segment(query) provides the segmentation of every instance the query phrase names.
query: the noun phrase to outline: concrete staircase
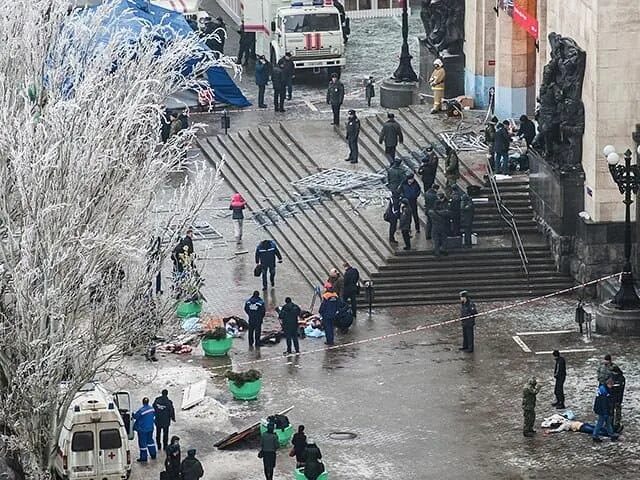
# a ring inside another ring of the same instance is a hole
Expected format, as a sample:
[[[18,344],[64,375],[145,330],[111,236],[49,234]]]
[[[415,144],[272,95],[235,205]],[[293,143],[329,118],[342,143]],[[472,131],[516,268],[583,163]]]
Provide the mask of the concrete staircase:
[[[538,235],[538,246],[525,246],[530,262],[528,280],[523,273],[519,258],[508,246],[487,246],[456,252],[444,258],[434,258],[430,251],[396,251],[386,240],[386,226],[374,222],[355,211],[355,200],[342,196],[331,196],[305,208],[292,207],[296,214],[265,227],[265,238],[274,238],[311,288],[323,283],[332,267],[341,267],[343,261],[348,260],[361,271],[361,278],[373,280],[375,289],[374,306],[420,305],[457,302],[457,292],[462,289],[473,290],[475,300],[493,300],[545,294],[570,285],[571,279],[556,273],[551,256]],[[303,193],[290,184],[293,180],[318,172],[320,168],[294,137],[279,123],[242,132],[199,139],[199,145],[206,158],[215,164],[225,157],[223,175],[228,183],[247,198],[252,210],[276,207],[286,201],[294,201]],[[503,200],[516,216],[522,234],[535,231],[528,195],[528,180],[524,178],[499,184]],[[385,167],[384,151],[377,143],[377,134],[382,118],[364,119],[361,137],[361,162],[375,172]],[[482,189],[491,202],[476,209],[477,231],[481,238],[502,236],[505,232],[489,190]],[[406,154],[430,141],[419,126],[421,121],[413,109],[401,110],[398,118],[406,132],[405,144],[399,153]],[[479,185],[482,179],[468,166],[463,164],[461,185]],[[438,181],[445,180],[441,171]]]
[[[401,124],[404,134],[404,143],[398,146],[397,154],[405,159],[405,165],[413,170],[417,170],[419,163],[410,153],[428,145],[433,145],[440,154],[441,158],[436,182],[443,188],[445,184],[444,167],[444,150],[428,125],[414,109],[410,107],[405,109],[400,109],[396,114],[396,120]],[[503,202],[514,214],[521,235],[537,232],[529,197],[527,176],[520,176],[500,182],[499,187]],[[360,161],[373,171],[381,171],[389,166],[384,154],[384,147],[378,143],[378,135],[387,116],[382,114],[361,120],[360,151]],[[497,207],[489,187],[483,187],[480,196],[488,197],[490,202],[477,205],[475,210],[474,229],[480,236],[489,236],[509,233],[507,228],[497,214]],[[459,185],[464,189],[470,185],[484,185],[484,172],[479,172],[461,158]],[[423,202],[420,202],[421,218],[426,218]],[[344,138],[344,129],[339,134]]]

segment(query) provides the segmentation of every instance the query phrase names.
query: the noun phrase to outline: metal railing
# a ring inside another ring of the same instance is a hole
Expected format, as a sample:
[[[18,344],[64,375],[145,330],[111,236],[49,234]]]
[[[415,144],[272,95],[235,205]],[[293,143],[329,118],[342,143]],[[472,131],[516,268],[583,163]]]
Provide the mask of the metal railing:
[[[491,188],[499,214],[510,230],[512,235],[512,246],[518,253],[521,263],[522,268],[528,280],[529,279],[528,260],[526,253],[517,225],[514,214],[508,209],[502,200],[491,164],[491,162],[487,160],[488,175]]]

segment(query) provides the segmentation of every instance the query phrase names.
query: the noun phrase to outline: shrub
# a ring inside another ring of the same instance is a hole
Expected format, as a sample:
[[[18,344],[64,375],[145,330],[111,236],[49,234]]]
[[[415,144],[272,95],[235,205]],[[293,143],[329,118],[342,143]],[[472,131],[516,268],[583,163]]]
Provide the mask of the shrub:
[[[236,372],[229,370],[225,373],[225,377],[229,380],[233,382],[237,387],[243,387],[244,383],[251,382],[261,379],[261,374],[259,371],[252,369],[246,371],[240,372]]]

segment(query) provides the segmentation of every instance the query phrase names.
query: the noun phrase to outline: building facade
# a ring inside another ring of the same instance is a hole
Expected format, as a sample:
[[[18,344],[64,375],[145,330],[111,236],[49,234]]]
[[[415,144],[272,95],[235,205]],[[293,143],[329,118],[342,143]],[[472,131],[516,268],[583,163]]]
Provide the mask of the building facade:
[[[620,259],[620,226],[625,217],[621,195],[611,178],[602,150],[607,145],[613,145],[621,155],[627,148],[635,149],[631,135],[640,121],[640,11],[640,1],[608,0],[466,0],[465,29],[466,33],[465,52],[466,57],[465,90],[481,106],[487,106],[490,88],[495,87],[495,112],[500,119],[517,118],[523,113],[533,115],[544,67],[548,63],[550,50],[548,36],[552,32],[571,38],[586,52],[586,68],[582,93],[585,112],[585,130],[582,142],[582,166],[584,171],[583,200],[584,218],[578,218],[576,237],[571,239],[569,248],[576,259],[572,272],[580,281],[605,272],[595,265],[595,260],[583,257],[597,257],[599,264],[617,264]]]

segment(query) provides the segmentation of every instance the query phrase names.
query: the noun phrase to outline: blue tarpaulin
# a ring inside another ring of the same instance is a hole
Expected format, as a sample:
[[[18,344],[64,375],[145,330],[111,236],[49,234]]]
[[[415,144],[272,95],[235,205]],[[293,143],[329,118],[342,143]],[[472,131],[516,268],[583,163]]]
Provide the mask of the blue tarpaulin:
[[[136,41],[147,24],[164,26],[168,28],[161,28],[160,33],[165,41],[178,37],[186,36],[194,32],[181,14],[152,4],[145,0],[121,0],[114,8],[111,14],[105,23],[106,30],[129,34],[132,43]],[[240,107],[251,105],[225,69],[221,67],[212,67],[207,72],[207,79],[214,92],[216,101]],[[202,41],[202,50],[209,50],[206,44]]]

